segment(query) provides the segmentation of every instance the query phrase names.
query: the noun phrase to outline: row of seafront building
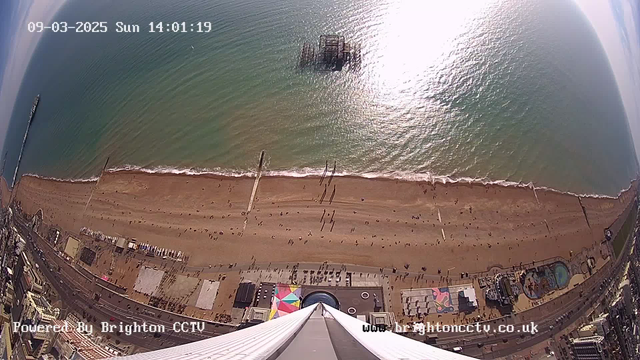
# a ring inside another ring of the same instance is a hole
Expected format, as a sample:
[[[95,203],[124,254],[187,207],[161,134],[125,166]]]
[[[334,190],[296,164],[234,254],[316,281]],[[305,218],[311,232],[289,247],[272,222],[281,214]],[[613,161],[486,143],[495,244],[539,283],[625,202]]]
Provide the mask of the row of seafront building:
[[[618,278],[609,279],[600,286],[608,288],[602,302],[597,305],[590,314],[584,314],[582,319],[583,325],[571,333],[562,335],[559,341],[552,341],[553,354],[557,359],[566,360],[640,360],[640,318],[638,317],[640,293],[640,243],[636,240],[640,232],[640,224],[637,220],[628,245],[628,257],[621,266],[623,267]]]
[[[118,355],[119,352],[108,344],[107,339],[80,331],[78,327],[79,320],[71,314],[61,321],[61,310],[51,305],[50,300],[53,290],[45,281],[38,266],[31,261],[25,250],[26,241],[11,224],[12,210],[4,209],[0,219],[0,249],[2,256],[0,299],[0,319],[1,323],[0,334],[0,359],[65,359],[84,360],[101,359]],[[37,331],[24,332],[19,329],[20,325],[56,325],[65,330],[59,331]],[[14,325],[18,328],[15,332]]]

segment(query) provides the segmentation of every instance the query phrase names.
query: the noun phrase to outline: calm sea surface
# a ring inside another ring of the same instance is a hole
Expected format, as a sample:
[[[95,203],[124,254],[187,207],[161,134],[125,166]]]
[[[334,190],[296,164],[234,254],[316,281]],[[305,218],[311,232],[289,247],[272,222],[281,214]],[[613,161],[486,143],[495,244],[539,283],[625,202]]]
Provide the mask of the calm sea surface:
[[[56,21],[108,21],[108,34],[46,33],[32,58],[13,114],[5,149],[8,153],[5,177],[12,177],[33,97],[41,93],[41,102],[31,129],[20,172],[62,178],[85,178],[97,175],[108,156],[110,168],[132,165],[148,168],[167,168],[241,172],[255,168],[259,150],[267,150],[269,170],[307,172],[337,161],[339,172],[408,175],[425,174],[523,182],[581,193],[617,194],[638,171],[624,110],[607,58],[591,26],[572,0],[451,1],[349,0],[172,0],[106,1],[69,0],[57,16]],[[363,61],[360,72],[319,73],[295,68],[304,41],[315,43],[322,33],[338,33],[361,45]],[[212,23],[211,33],[150,33],[148,23],[153,21],[197,23],[204,20]],[[141,34],[116,34],[116,21],[141,25]]]

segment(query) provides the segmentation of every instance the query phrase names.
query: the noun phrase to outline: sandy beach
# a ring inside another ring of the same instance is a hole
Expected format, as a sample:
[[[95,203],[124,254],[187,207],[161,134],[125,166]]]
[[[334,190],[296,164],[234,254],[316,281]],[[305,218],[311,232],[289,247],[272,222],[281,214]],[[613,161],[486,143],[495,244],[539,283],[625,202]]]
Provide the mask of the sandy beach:
[[[402,268],[407,263],[414,272],[425,266],[428,274],[455,267],[453,273],[486,271],[492,265],[512,266],[524,262],[558,256],[569,258],[570,252],[599,246],[605,228],[611,224],[633,197],[632,191],[624,192],[618,199],[598,198],[582,198],[590,226],[585,219],[578,197],[539,189],[522,188],[477,184],[449,184],[349,177],[334,177],[329,185],[328,177],[321,185],[319,178],[262,177],[243,233],[245,218],[254,179],[247,177],[197,176],[132,172],[105,173],[95,191],[85,213],[84,209],[95,182],[63,182],[26,176],[21,179],[16,199],[30,215],[42,207],[45,222],[76,233],[84,226],[110,235],[130,237],[158,246],[182,251],[190,256],[189,264],[195,266],[225,263],[248,264],[252,262],[328,262]]]

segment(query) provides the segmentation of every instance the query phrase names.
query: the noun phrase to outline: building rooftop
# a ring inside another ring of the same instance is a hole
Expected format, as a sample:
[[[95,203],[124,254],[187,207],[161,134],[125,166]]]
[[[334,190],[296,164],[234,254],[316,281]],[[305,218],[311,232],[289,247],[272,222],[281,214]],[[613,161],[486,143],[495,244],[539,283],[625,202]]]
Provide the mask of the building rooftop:
[[[624,286],[629,285],[630,285],[630,283],[629,279],[625,277],[625,278],[619,285],[619,289],[622,289]]]
[[[248,282],[244,282],[239,284],[238,289],[236,293],[235,302],[241,303],[245,303],[250,304],[253,300],[255,293],[255,284]]]
[[[591,336],[595,334],[597,330],[595,326],[591,324],[587,324],[579,329],[578,331],[580,336]]]
[[[54,311],[48,301],[41,296],[32,292],[27,292],[27,301],[31,301],[34,305],[37,310],[45,316],[50,317],[49,321],[55,319],[56,315]]]
[[[268,321],[270,310],[269,308],[264,308],[252,307],[245,313],[244,320],[247,321],[251,322],[262,321],[260,322]]]
[[[58,334],[60,342],[70,344],[77,352],[84,359],[90,360],[107,358],[113,356],[113,354],[96,343],[84,334],[78,331],[76,327],[73,324],[69,323],[67,330],[63,330]],[[56,325],[63,326],[66,322],[59,320],[52,322]]]
[[[588,343],[595,342],[599,343],[603,341],[605,337],[597,335],[593,335],[595,336],[590,336],[573,339],[570,341],[575,344]]]

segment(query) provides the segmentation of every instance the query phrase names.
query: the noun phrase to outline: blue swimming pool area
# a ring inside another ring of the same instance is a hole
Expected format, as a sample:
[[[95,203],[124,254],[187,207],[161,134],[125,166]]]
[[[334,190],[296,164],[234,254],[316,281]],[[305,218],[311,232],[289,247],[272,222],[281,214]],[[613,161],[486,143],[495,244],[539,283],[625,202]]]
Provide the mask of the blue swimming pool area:
[[[528,298],[533,299],[537,299],[541,298],[549,292],[567,287],[571,277],[570,271],[567,265],[562,261],[558,261],[550,264],[541,266],[527,270],[524,276],[524,281],[522,285],[523,291]]]

